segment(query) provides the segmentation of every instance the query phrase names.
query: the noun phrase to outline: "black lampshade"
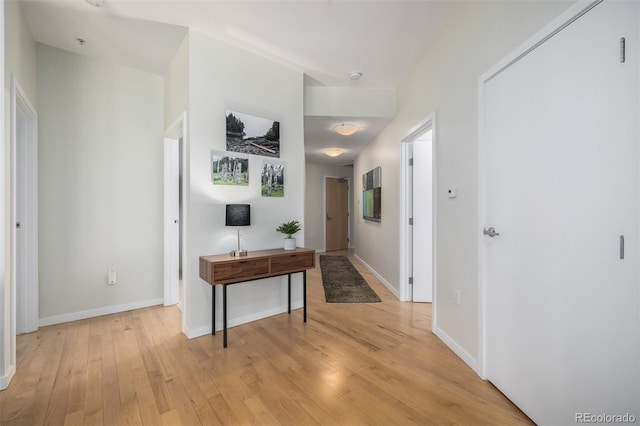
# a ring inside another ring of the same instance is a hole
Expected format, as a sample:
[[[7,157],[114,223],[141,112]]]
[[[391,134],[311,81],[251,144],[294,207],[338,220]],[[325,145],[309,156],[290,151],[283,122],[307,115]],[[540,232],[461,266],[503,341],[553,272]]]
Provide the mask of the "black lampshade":
[[[250,205],[246,204],[227,204],[226,207],[226,217],[225,226],[250,226]]]

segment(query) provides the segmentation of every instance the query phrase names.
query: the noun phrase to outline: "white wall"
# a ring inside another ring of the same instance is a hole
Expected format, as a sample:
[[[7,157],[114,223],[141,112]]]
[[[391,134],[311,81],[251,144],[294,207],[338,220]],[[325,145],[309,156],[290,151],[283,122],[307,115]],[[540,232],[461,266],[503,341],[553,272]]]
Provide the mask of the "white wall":
[[[188,107],[189,79],[189,33],[187,32],[183,41],[176,54],[170,63],[164,79],[165,100],[164,101],[164,128],[168,129]]]
[[[186,292],[188,311],[186,328],[190,337],[209,333],[211,325],[211,287],[199,278],[198,263],[199,256],[226,253],[236,247],[236,229],[224,226],[225,203],[250,203],[252,212],[250,227],[242,228],[242,247],[250,251],[283,246],[282,236],[274,229],[283,222],[296,219],[304,223],[303,74],[191,30],[189,37],[190,48],[189,127],[190,189],[188,207],[188,281]],[[214,186],[211,180],[211,150],[224,151],[226,146],[226,108],[274,120],[280,121],[281,151],[280,160],[285,162],[285,196],[281,198],[266,198],[260,196],[260,169],[262,162],[269,157],[250,156],[250,185],[246,187]],[[286,278],[275,278],[232,286],[228,289],[230,326],[286,310]],[[294,275],[292,303],[301,305],[300,277]],[[221,296],[217,298],[218,328],[222,325]],[[296,237],[300,246],[304,245],[304,235],[300,232]]]
[[[9,91],[10,83],[10,74],[13,73],[18,79],[23,90],[27,95],[34,106],[36,106],[36,46],[29,28],[20,3],[18,0],[8,0],[4,2],[5,4],[5,74],[4,79],[5,89]],[[9,111],[7,109],[6,113],[8,118]],[[9,131],[8,126],[6,131]]]
[[[384,117],[394,117],[396,110],[396,89],[375,88],[371,89],[336,87],[308,86],[304,90],[304,100],[305,116]]]
[[[356,253],[398,290],[401,260],[388,254],[400,251],[400,222],[398,204],[400,200],[400,141],[408,135],[410,129],[434,111],[438,113],[438,130],[436,151],[437,179],[437,217],[436,230],[438,334],[473,366],[478,356],[478,310],[477,243],[478,239],[477,208],[477,109],[478,77],[568,7],[571,2],[465,2],[459,6],[398,87],[397,117],[359,157],[355,163],[354,175],[358,176],[378,165],[382,166],[382,223],[366,222],[356,216]],[[458,186],[457,199],[448,199],[444,192],[449,185]],[[461,289],[461,306],[453,304],[453,288]],[[359,200],[356,193],[356,211],[359,207]]]
[[[4,285],[0,285],[3,294],[0,298],[3,302],[2,317],[2,344],[3,349],[0,354],[3,359],[0,363],[0,378],[6,374],[9,367],[11,346],[15,346],[15,336],[11,331],[11,325],[15,320],[15,316],[11,317],[11,304],[10,282],[11,268],[9,255],[10,251],[10,202],[11,198],[10,185],[10,106],[10,85],[11,73],[15,76],[32,105],[37,108],[36,95],[36,48],[20,3],[14,0],[3,1],[4,17],[0,17],[4,28],[2,32],[4,39],[2,44],[4,52],[2,69],[4,73],[2,79],[4,86],[3,111],[2,115],[4,123],[2,130],[3,141],[2,145],[3,153],[2,175],[3,194],[2,199],[3,219],[2,224],[4,237],[2,241],[4,253],[2,269],[3,273],[0,279],[4,279]]]
[[[305,224],[304,233],[305,247],[323,251],[325,250],[325,181],[325,177],[345,177],[349,179],[349,186],[350,196],[354,189],[353,174],[353,168],[346,166],[327,166],[310,163],[306,163],[305,204]],[[349,196],[349,229],[351,232],[349,246],[352,247],[354,243],[353,228],[353,218],[357,213],[353,211],[353,197]]]
[[[40,324],[47,324],[162,302],[163,290],[162,228],[163,206],[163,108],[164,102],[163,77],[37,44],[37,69],[39,120],[39,227]],[[107,285],[107,272],[110,265],[118,268],[118,284],[111,286]]]

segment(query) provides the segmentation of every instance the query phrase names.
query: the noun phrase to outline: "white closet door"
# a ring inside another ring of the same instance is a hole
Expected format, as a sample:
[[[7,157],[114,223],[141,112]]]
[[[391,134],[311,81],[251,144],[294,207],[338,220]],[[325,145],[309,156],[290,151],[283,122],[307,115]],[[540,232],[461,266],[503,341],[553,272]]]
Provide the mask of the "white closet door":
[[[575,424],[579,413],[622,415],[630,413],[640,419],[639,277],[638,272],[639,170],[638,2],[607,2],[600,4],[484,85],[485,222],[482,227],[494,227],[499,236],[483,236],[486,376],[538,424]],[[620,37],[626,37],[626,62],[620,63]],[[625,242],[624,260],[620,259],[620,238],[623,234]]]
[[[413,249],[413,273],[412,302],[432,302],[433,286],[433,213],[433,178],[432,145],[431,130],[413,143],[413,235],[412,239]]]

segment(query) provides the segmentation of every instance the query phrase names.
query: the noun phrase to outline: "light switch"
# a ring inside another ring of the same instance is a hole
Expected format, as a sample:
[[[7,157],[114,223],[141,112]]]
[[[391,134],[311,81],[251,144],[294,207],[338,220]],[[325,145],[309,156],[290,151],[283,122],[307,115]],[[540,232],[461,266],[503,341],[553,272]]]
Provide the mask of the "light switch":
[[[108,284],[111,285],[115,285],[117,282],[117,275],[116,268],[114,267],[110,267],[108,270]]]

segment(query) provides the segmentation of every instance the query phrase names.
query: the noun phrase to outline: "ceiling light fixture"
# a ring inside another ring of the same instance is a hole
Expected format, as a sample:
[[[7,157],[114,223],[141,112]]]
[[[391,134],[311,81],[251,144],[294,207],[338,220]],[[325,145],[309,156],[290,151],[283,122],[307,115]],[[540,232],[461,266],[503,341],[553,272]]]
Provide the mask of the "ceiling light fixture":
[[[357,80],[361,78],[363,73],[355,71],[350,74],[350,78],[353,80]]]
[[[343,154],[344,152],[344,150],[340,148],[326,148],[328,149],[324,149],[323,152],[324,154],[330,157],[337,157]]]
[[[344,136],[348,136],[353,134],[359,131],[361,129],[356,124],[348,123],[342,123],[334,127],[334,131],[339,134]]]

